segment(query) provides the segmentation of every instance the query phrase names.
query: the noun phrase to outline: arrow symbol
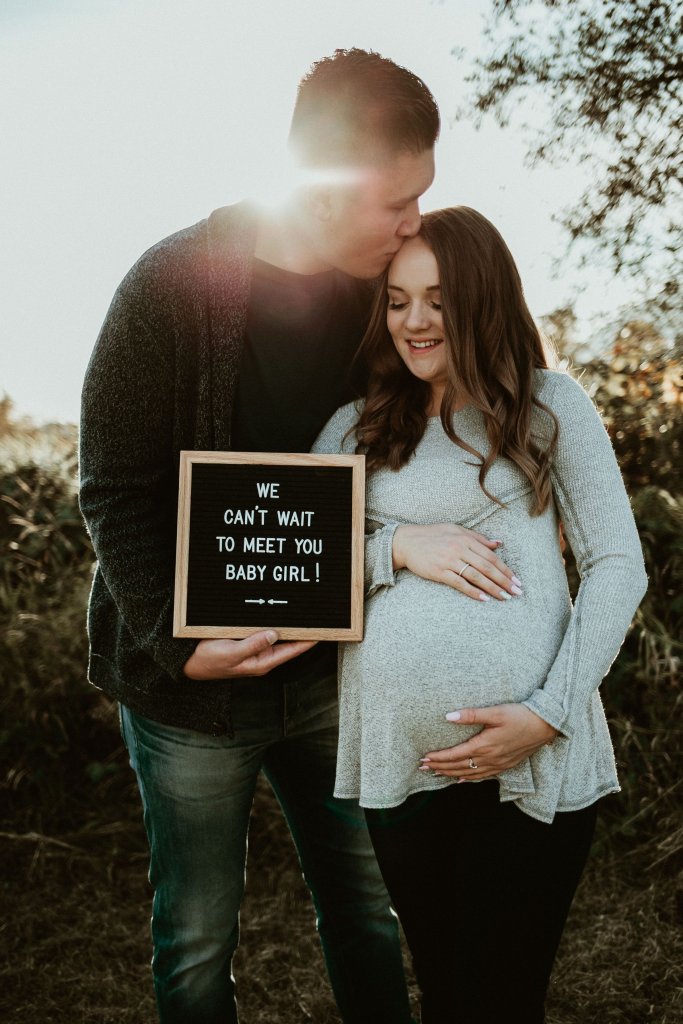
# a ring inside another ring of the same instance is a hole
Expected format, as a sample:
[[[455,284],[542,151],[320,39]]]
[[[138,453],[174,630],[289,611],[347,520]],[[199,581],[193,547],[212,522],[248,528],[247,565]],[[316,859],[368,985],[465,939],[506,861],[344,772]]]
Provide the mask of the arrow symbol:
[[[261,605],[265,603],[265,599],[245,599],[244,603],[254,603],[259,604]]]
[[[268,599],[267,603],[271,605],[276,604],[285,604],[289,602],[285,600]]]

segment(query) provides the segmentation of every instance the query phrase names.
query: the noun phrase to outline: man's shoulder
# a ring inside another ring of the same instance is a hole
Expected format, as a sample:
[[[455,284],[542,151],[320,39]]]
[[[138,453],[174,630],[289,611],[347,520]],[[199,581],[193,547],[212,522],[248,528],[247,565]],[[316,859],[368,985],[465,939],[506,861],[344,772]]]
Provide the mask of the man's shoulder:
[[[148,248],[137,260],[124,279],[123,286],[133,289],[138,283],[165,282],[175,285],[190,282],[200,276],[204,279],[212,262],[224,260],[229,253],[233,260],[246,257],[251,237],[254,230],[254,215],[248,204],[242,202],[214,210],[209,216],[189,226],[173,232]]]

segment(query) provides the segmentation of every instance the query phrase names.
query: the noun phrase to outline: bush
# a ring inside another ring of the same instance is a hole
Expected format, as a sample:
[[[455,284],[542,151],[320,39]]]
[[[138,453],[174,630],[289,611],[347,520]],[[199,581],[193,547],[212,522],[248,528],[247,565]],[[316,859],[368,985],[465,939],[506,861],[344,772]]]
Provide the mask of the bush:
[[[14,470],[0,470],[0,620],[3,638],[0,666],[0,754],[4,768],[2,783],[11,814],[30,807],[43,816],[64,816],[68,805],[84,797],[83,786],[96,765],[119,745],[115,732],[104,723],[109,703],[86,681],[87,651],[85,615],[93,561],[93,552],[78,509],[75,482],[75,443],[66,444],[60,431],[56,448],[41,437],[44,465],[30,460],[34,438],[25,437],[23,454],[14,435],[9,456],[5,448],[5,466],[14,461]]]
[[[683,359],[646,323],[634,320],[622,327],[612,348],[600,358],[583,363],[577,374],[596,402],[607,425],[631,500],[643,547],[649,586],[619,655],[602,688],[616,750],[623,790],[620,801],[608,801],[605,834],[632,843],[636,838],[647,863],[676,862],[683,849],[683,832],[680,828],[681,801],[680,768],[682,691],[680,673],[683,645]]]

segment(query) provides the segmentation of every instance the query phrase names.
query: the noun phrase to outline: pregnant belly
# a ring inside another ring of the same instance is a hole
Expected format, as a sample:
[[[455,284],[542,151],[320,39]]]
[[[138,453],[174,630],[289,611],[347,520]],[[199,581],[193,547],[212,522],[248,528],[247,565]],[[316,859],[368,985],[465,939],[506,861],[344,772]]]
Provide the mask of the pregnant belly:
[[[348,645],[345,662],[361,682],[363,703],[389,699],[397,706],[409,706],[419,715],[421,707],[430,716],[461,708],[522,701],[542,682],[561,642],[567,598],[549,596],[546,602],[532,602],[523,596],[507,601],[476,602],[447,587],[404,572],[399,575],[396,585],[381,591],[366,603],[365,638],[361,645]]]

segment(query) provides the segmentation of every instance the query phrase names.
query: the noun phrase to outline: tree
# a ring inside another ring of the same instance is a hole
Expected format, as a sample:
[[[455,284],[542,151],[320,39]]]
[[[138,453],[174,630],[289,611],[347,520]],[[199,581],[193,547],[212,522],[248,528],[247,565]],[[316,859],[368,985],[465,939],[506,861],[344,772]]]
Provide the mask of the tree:
[[[682,249],[681,224],[674,212],[682,197],[680,125],[683,121],[681,36],[683,13],[679,0],[494,0],[485,33],[488,54],[475,59],[474,69],[468,78],[474,89],[468,110],[479,121],[489,113],[504,127],[529,97],[536,94],[547,104],[550,121],[538,130],[525,126],[529,160],[558,163],[573,158],[590,165],[590,183],[578,201],[559,215],[572,243],[582,239],[608,255],[616,273],[647,273],[658,282],[661,308],[670,309],[676,303]]]

